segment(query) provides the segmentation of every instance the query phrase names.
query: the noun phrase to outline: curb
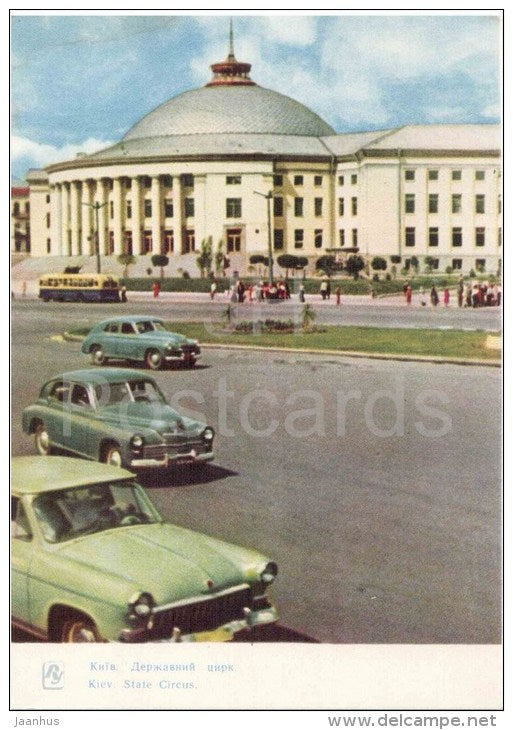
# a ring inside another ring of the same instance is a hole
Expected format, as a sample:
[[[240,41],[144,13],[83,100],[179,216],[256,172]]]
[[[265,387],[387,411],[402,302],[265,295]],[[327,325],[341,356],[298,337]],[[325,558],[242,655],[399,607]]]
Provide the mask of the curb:
[[[492,361],[476,359],[454,358],[445,357],[386,353],[374,353],[355,351],[303,348],[273,347],[254,345],[201,343],[201,349],[215,349],[266,352],[279,352],[293,354],[324,355],[365,359],[387,360],[405,362],[419,362],[437,364],[448,364],[468,366],[481,366],[502,368],[502,360]],[[84,337],[64,332],[62,336],[63,341],[78,342],[83,341]]]

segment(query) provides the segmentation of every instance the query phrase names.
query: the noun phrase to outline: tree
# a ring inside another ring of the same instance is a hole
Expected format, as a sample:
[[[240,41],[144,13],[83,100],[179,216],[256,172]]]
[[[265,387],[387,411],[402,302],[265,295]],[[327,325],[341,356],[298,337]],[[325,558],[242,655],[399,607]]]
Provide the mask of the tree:
[[[136,257],[129,253],[123,253],[118,255],[117,259],[118,263],[124,267],[124,271],[123,276],[125,279],[128,278],[128,267],[136,263]]]
[[[299,265],[300,258],[305,258],[289,254],[283,254],[277,257],[277,261],[278,265],[286,271],[285,275],[288,280],[289,269],[304,268]]]
[[[346,264],[346,269],[349,274],[352,275],[355,280],[358,279],[360,271],[365,268],[365,262],[361,256],[352,255],[347,258]]]
[[[202,240],[199,254],[196,259],[197,265],[200,270],[201,278],[204,278],[206,271],[207,273],[211,270],[213,257],[212,250],[212,237],[210,236],[207,238]]]
[[[267,256],[260,254],[254,254],[250,256],[249,260],[252,265],[256,265],[258,266],[263,265],[266,269],[269,265],[269,260]]]
[[[390,257],[391,263],[396,264],[400,264],[401,262],[401,256],[397,255],[393,255]]]
[[[376,271],[383,270],[383,271],[387,269],[387,260],[382,257],[376,256],[372,259],[371,266],[374,271]]]
[[[169,259],[166,255],[156,254],[151,257],[152,266],[156,267],[160,267],[160,279],[164,278],[164,274],[163,270],[169,263]]]
[[[427,273],[431,273],[434,267],[435,261],[435,259],[431,256],[428,256],[424,257],[424,262],[426,267]]]
[[[411,266],[414,270],[416,274],[418,274],[419,266],[419,261],[417,257],[416,256],[412,256],[410,259],[410,264]]]
[[[336,261],[335,256],[329,255],[323,255],[317,259],[315,266],[316,270],[320,271],[324,273],[329,277],[336,269]]]

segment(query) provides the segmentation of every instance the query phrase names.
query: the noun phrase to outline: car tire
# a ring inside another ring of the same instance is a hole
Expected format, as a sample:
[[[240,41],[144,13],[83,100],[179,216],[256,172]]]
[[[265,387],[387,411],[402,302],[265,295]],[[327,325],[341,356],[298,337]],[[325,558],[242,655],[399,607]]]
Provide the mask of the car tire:
[[[191,369],[195,367],[196,363],[196,358],[194,357],[189,357],[184,360],[184,366],[189,369]]]
[[[52,449],[48,432],[46,427],[44,423],[41,422],[37,424],[34,433],[35,443],[36,449],[39,455],[46,456],[52,454]]]
[[[98,345],[94,345],[90,351],[92,364],[100,366],[104,364],[107,360],[102,346]]]
[[[145,361],[148,368],[152,370],[159,370],[163,363],[163,356],[159,351],[155,349],[150,349],[146,354]]]
[[[89,619],[77,616],[63,623],[60,633],[60,639],[62,643],[96,643],[101,641],[98,630],[94,622]]]
[[[122,454],[119,448],[116,444],[111,444],[104,449],[102,461],[106,464],[119,467],[123,466]]]

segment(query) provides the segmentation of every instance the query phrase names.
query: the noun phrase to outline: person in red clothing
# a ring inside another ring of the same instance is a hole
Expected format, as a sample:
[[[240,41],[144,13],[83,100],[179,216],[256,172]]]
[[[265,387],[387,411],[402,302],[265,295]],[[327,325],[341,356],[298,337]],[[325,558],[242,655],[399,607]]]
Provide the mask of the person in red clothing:
[[[412,289],[410,285],[408,285],[406,289],[405,296],[406,294],[406,301],[407,305],[411,305],[412,299]]]
[[[153,288],[153,295],[156,300],[159,296],[161,288],[160,282],[158,281],[154,281]]]
[[[444,290],[443,301],[444,299],[444,305],[446,308],[449,304],[450,298],[450,293],[448,288],[446,287]]]

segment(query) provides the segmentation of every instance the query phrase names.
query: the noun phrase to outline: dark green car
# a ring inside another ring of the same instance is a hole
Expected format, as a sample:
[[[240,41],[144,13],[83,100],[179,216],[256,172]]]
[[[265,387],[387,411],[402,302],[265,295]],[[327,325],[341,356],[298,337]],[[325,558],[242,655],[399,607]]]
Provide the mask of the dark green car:
[[[145,363],[151,370],[157,370],[173,361],[177,361],[188,367],[193,367],[200,355],[200,348],[197,341],[187,338],[182,334],[166,331],[164,321],[156,317],[141,315],[110,318],[101,322],[94,326],[82,343],[81,352],[90,355],[92,363],[96,365],[103,365],[108,359],[123,360]]]
[[[89,459],[133,469],[164,468],[172,465],[191,464],[200,466],[213,459],[214,429],[204,423],[182,416],[168,404],[157,384],[151,377],[129,370],[109,368],[73,371],[55,377],[44,385],[36,402],[23,411],[23,431],[34,435],[36,448],[40,455],[49,455],[55,447]]]
[[[247,632],[277,621],[277,614],[265,593],[277,574],[277,566],[260,553],[164,522],[145,491],[130,473],[115,467],[62,457],[34,457],[13,458],[11,510],[12,624],[43,640],[69,642],[227,641],[240,631]]]

